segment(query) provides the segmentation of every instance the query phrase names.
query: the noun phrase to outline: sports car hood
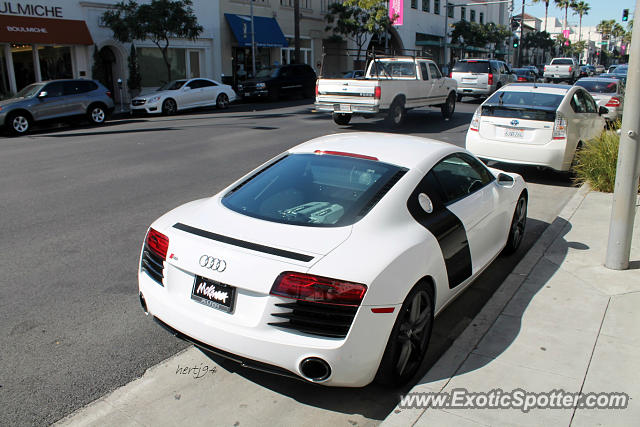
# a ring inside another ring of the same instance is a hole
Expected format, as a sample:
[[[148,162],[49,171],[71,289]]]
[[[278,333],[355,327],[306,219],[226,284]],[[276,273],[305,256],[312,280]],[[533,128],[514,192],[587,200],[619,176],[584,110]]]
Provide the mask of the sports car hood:
[[[173,235],[179,240],[186,238],[191,240],[198,239],[210,245],[222,247],[229,250],[239,251],[262,257],[266,257],[302,265],[309,267],[344,242],[351,234],[352,226],[338,227],[313,227],[284,224],[254,218],[233,211],[222,205],[219,196],[193,202],[178,208],[170,212],[158,220],[168,235],[171,243]]]

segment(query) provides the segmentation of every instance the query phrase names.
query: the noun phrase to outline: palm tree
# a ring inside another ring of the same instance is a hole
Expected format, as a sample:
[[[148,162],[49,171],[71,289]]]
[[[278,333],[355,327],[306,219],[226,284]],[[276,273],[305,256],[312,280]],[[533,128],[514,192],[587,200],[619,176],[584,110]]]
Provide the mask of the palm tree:
[[[625,35],[625,31],[623,27],[619,23],[615,23],[612,28],[611,30],[611,34],[615,40],[615,44],[617,44],[618,40],[624,36]]]
[[[582,41],[581,40],[581,25],[583,17],[583,15],[587,15],[589,10],[591,9],[589,5],[589,4],[584,1],[579,1],[579,2],[572,4],[571,7],[573,10],[573,14],[575,15],[579,15],[579,38],[578,42]]]
[[[597,32],[599,32],[602,36],[602,40],[609,40],[613,28],[616,23],[617,22],[613,19],[609,20],[602,20],[596,27]]]
[[[567,28],[567,22],[568,8],[575,2],[572,0],[554,0],[556,7],[560,8],[565,10],[565,17],[563,26],[563,30]]]
[[[531,1],[535,4],[540,3],[544,3],[545,5],[545,18],[544,31],[548,30],[547,29],[547,25],[548,11],[550,0],[533,0]]]

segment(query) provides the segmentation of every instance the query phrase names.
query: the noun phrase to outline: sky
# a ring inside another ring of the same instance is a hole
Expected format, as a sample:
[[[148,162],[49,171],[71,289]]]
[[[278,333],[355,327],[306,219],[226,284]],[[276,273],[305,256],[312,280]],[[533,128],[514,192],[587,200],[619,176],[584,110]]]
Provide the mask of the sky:
[[[633,18],[636,0],[584,0],[591,8],[587,15],[583,15],[582,26],[594,26],[606,19],[614,19],[626,28],[626,23],[621,22],[622,12],[625,8],[630,10],[629,19]],[[525,0],[525,13],[533,15],[544,20],[545,12],[544,3],[534,3],[530,0]],[[564,9],[560,9],[555,6],[554,0],[550,0],[548,12],[549,17],[556,16],[561,22],[564,18]],[[579,25],[579,15],[572,15],[572,9],[568,10],[568,21],[570,25]],[[514,14],[520,14],[522,6],[522,0],[514,0]]]

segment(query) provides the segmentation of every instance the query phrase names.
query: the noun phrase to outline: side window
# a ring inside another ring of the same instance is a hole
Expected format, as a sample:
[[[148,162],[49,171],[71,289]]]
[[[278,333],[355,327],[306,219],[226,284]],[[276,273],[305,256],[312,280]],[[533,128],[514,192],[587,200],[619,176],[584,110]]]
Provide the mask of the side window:
[[[64,91],[62,82],[55,82],[47,85],[43,90],[47,92],[47,98],[63,96]]]
[[[490,63],[491,72],[494,73],[498,73],[499,71],[499,66],[496,62],[492,61]]]
[[[429,80],[429,74],[428,76],[427,66],[425,62],[420,62],[420,67],[422,78],[422,80]]]
[[[200,80],[194,80],[190,82],[186,85],[192,89],[196,89],[202,87],[201,83],[200,85]]]
[[[78,93],[79,93],[79,88],[76,81],[66,81],[64,82],[63,83],[63,89],[64,95],[74,95]]]
[[[442,75],[439,70],[438,68],[435,64],[429,63],[429,68],[432,77],[437,79],[442,77]]]
[[[97,89],[97,86],[95,82],[89,81],[77,81],[76,83],[76,87],[78,91],[78,93],[84,93],[92,91]]]
[[[571,102],[571,106],[575,113],[585,113],[586,111],[586,107],[584,103],[584,98],[580,95],[580,91],[576,91],[572,97]]]
[[[200,84],[200,87],[209,87],[216,86],[216,83],[208,80],[199,80]]]
[[[446,203],[451,203],[477,191],[493,181],[494,178],[488,170],[474,158],[464,153],[456,153],[445,158],[433,167],[432,171],[442,190],[443,200]]]
[[[586,92],[582,91],[580,91],[582,95],[584,98],[584,102],[586,107],[586,111],[589,113],[597,113],[598,109],[595,102],[590,94]]]

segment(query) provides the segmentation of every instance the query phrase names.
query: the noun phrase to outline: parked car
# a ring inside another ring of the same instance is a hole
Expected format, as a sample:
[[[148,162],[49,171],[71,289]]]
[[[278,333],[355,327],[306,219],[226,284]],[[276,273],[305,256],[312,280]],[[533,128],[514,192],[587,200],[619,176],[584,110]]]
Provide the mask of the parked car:
[[[528,191],[522,176],[488,168],[466,150],[447,143],[407,135],[378,133],[348,133],[318,137],[278,155],[212,197],[191,202],[170,211],[151,224],[141,248],[138,274],[139,298],[145,313],[175,334],[208,351],[258,369],[329,386],[362,387],[373,381],[394,385],[408,382],[420,367],[428,347],[433,319],[499,255],[516,251],[525,232]]]
[[[592,65],[588,64],[583,66],[587,70],[588,76],[592,76],[596,74],[596,67]]]
[[[620,64],[611,72],[603,74],[599,77],[607,78],[611,78],[620,80],[625,86],[626,84],[628,69],[628,64]]]
[[[518,82],[534,82],[538,79],[534,71],[529,68],[516,68],[512,70],[515,74],[517,83]]]
[[[365,76],[365,71],[363,70],[352,70],[343,73],[342,78],[348,79],[355,78],[361,78]]]
[[[607,107],[598,107],[595,100],[584,88],[577,86],[523,83],[515,83],[499,90],[482,104],[475,112],[466,136],[466,148],[480,158],[502,162],[547,167],[560,171],[570,171],[576,150],[587,141],[597,136],[604,128],[606,123],[604,117],[608,112]]]
[[[334,122],[339,125],[347,125],[354,116],[361,115],[369,118],[379,115],[385,115],[388,123],[392,127],[398,127],[402,125],[410,109],[430,106],[440,107],[443,118],[448,121],[454,113],[456,98],[456,81],[443,76],[433,60],[410,56],[394,56],[392,57],[377,57],[368,62],[366,79],[335,79],[322,77],[317,80],[315,110],[323,112],[331,112]]]
[[[575,59],[571,58],[554,58],[549,65],[545,65],[543,75],[546,82],[558,82],[565,81],[570,83],[568,84],[572,84],[579,78],[580,69]]]
[[[616,121],[622,117],[624,104],[624,85],[620,80],[600,77],[593,77],[589,78],[582,78],[574,84],[582,87],[590,93],[599,106],[604,106],[608,109],[608,113],[602,115],[607,121]]]
[[[28,85],[11,98],[0,101],[0,126],[4,126],[13,135],[26,135],[36,123],[47,121],[59,121],[71,119],[76,117],[85,117],[92,124],[99,125],[104,123],[114,108],[113,95],[109,90],[97,81],[82,79],[75,79],[71,80],[55,80],[35,83]]]
[[[613,64],[612,66],[611,64],[607,70],[607,73],[611,73],[617,68],[619,64]]]
[[[133,98],[131,102],[131,113],[161,114],[171,115],[183,110],[200,107],[213,106],[225,110],[236,98],[236,94],[232,87],[214,80],[201,78],[172,80],[153,92]]]
[[[590,76],[590,72],[589,68],[585,66],[582,66],[580,67],[579,78],[588,77]]]
[[[275,67],[267,68],[258,71],[255,78],[247,80],[238,85],[238,92],[245,97],[267,97],[272,100],[277,100],[281,96],[300,95],[306,98],[314,97],[316,78],[316,73],[309,65],[303,64],[290,64]]]
[[[595,65],[595,70],[596,74],[600,74],[605,72],[605,68],[602,64],[599,64]]]
[[[459,102],[463,96],[485,97],[490,95],[502,86],[506,85],[515,80],[514,76],[508,65],[502,61],[483,59],[466,59],[456,61],[452,70],[450,77],[457,81],[457,97]]]
[[[533,71],[536,76],[536,78],[541,78],[543,74],[539,68],[537,66],[533,65],[527,65],[529,66],[524,66],[521,68],[529,69]],[[513,69],[514,71],[516,70],[514,69]]]

